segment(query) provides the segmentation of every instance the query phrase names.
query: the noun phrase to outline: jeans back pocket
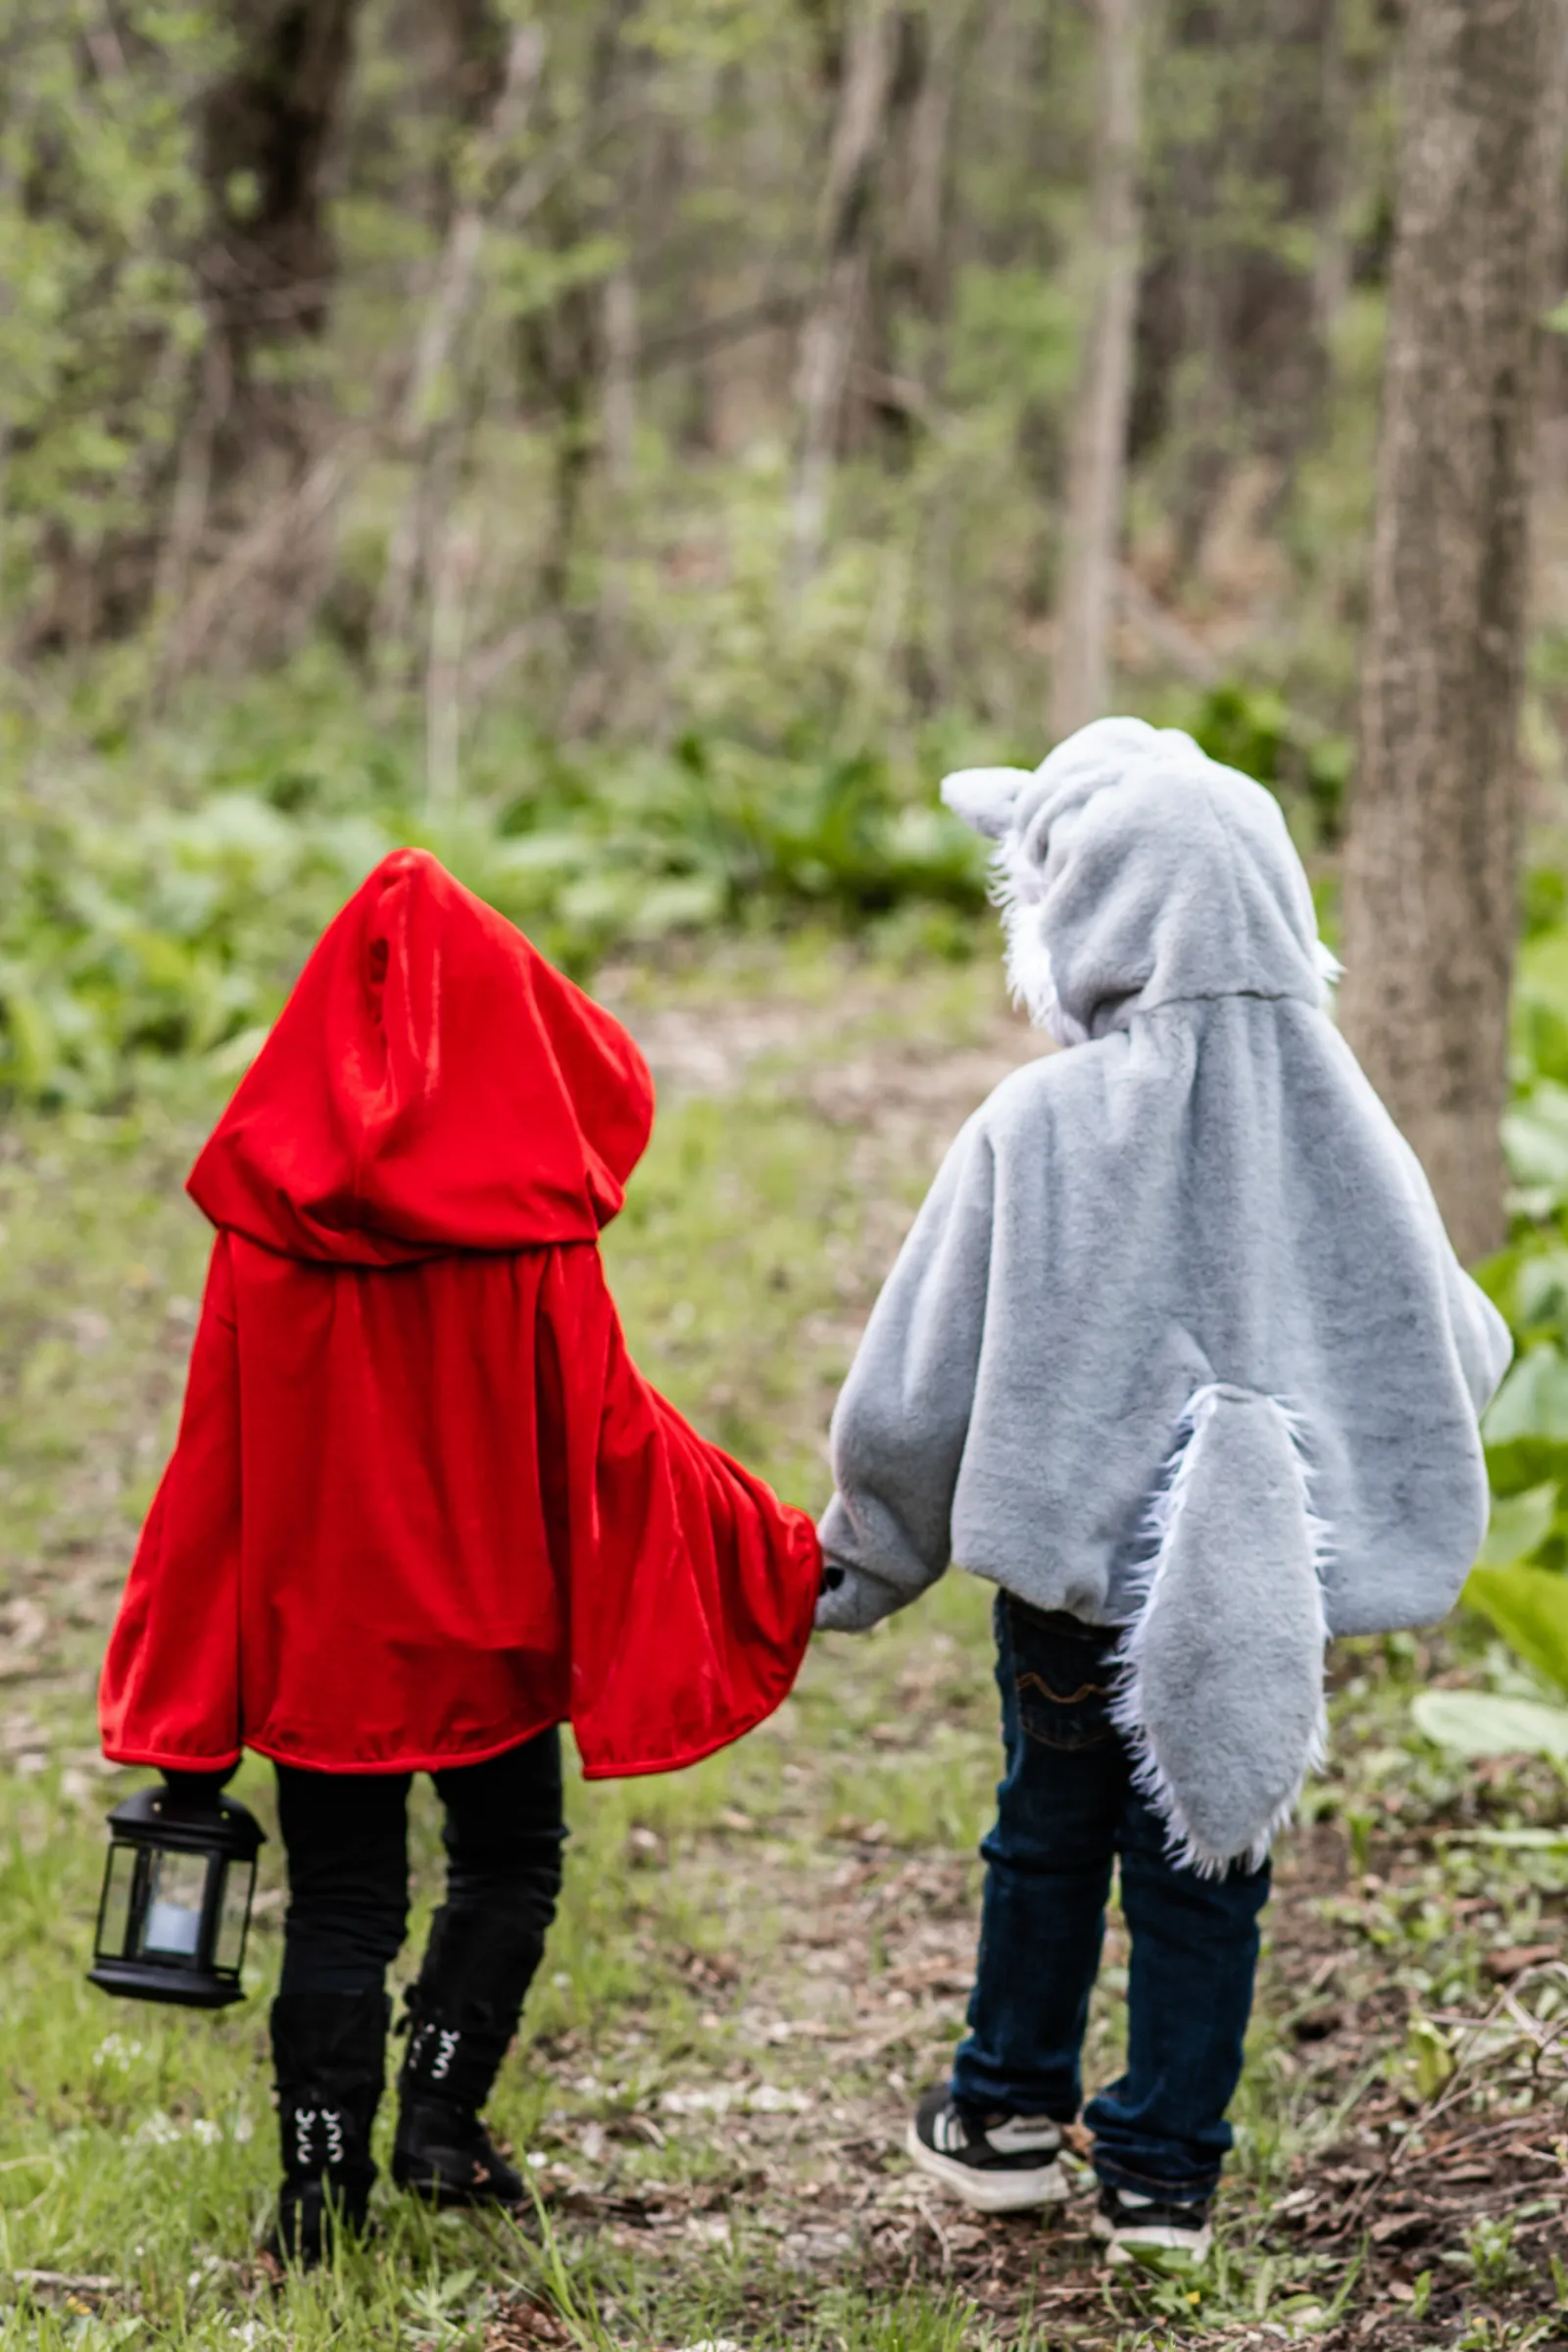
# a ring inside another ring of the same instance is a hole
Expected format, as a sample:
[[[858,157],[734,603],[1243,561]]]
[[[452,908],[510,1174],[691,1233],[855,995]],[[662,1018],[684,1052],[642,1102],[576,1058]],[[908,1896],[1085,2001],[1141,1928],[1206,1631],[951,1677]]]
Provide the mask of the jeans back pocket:
[[[1108,1710],[1114,1688],[1114,1631],[1088,1626],[1055,1613],[1041,1612],[1004,1594],[999,1612],[1003,1669],[1021,1732],[1034,1742],[1056,1750],[1082,1750],[1112,1740],[1116,1736]]]

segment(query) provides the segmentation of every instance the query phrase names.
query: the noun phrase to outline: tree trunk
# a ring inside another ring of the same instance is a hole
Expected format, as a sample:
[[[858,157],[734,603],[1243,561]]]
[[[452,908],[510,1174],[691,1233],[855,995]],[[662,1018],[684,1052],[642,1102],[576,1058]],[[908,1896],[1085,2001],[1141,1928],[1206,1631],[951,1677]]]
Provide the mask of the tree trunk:
[[[607,475],[616,492],[624,492],[632,477],[637,418],[638,308],[636,280],[624,263],[610,274],[604,285],[602,329],[604,356],[602,394],[602,438]]]
[[[906,0],[893,21],[893,65],[877,194],[880,230],[870,271],[870,302],[858,405],[895,451],[904,446],[940,395],[948,338],[941,330],[950,300],[950,239],[955,118],[969,57],[983,27],[986,0]]]
[[[1349,290],[1349,250],[1346,215],[1346,172],[1349,109],[1342,0],[1325,0],[1320,28],[1320,90],[1321,149],[1318,157],[1315,252],[1313,270],[1313,314],[1317,336],[1326,353],[1341,322]]]
[[[896,22],[886,0],[857,0],[839,74],[838,102],[823,201],[822,276],[803,327],[798,370],[799,449],[792,503],[793,567],[798,586],[810,577],[819,555],[843,403],[869,280],[871,217],[882,139],[892,88]]]
[[[1504,1105],[1521,809],[1518,731],[1528,610],[1530,487],[1544,267],[1555,231],[1568,43],[1568,0],[1416,0],[1405,34],[1394,256],[1361,698],[1358,770],[1346,856],[1344,1028],[1425,1166],[1460,1255],[1472,1259],[1499,1244],[1504,1232],[1500,1114]]]
[[[472,364],[469,350],[498,168],[525,122],[545,64],[545,41],[538,26],[525,23],[513,34],[486,117],[467,139],[466,167],[473,193],[451,214],[402,400],[395,440],[415,461],[413,481],[389,539],[387,561],[371,633],[376,666],[384,678],[398,677],[405,662],[416,590],[433,566],[433,552],[462,469],[466,405],[469,398]]]
[[[209,220],[201,259],[207,332],[186,419],[157,573],[156,600],[166,622],[158,668],[162,692],[197,658],[227,647],[254,658],[282,652],[308,621],[327,576],[332,502],[322,500],[325,411],[319,354],[330,317],[335,270],[326,183],[349,89],[359,0],[273,0],[259,8],[231,0],[237,62],[207,97],[199,130]],[[243,550],[243,585],[217,607],[208,591]]]
[[[519,344],[526,375],[553,411],[550,520],[538,563],[537,597],[559,639],[563,696],[557,719],[564,727],[572,709],[591,704],[601,683],[590,672],[596,607],[582,595],[576,575],[587,497],[601,450],[603,426],[604,339],[608,322],[602,276],[578,276],[568,271],[558,299],[520,321]],[[580,88],[572,105],[587,148],[600,139],[637,63],[625,38],[634,0],[598,0]],[[581,169],[560,184],[541,210],[544,244],[563,257],[612,228],[614,199],[602,176]],[[546,81],[543,94],[552,121],[562,122],[567,94],[558,69]]]
[[[1159,71],[1152,72],[1144,152],[1143,257],[1129,447],[1131,461],[1157,450],[1167,586],[1172,588],[1223,543],[1226,488],[1239,475],[1274,485],[1267,507],[1284,506],[1299,457],[1318,441],[1330,380],[1328,339],[1345,307],[1352,259],[1350,223],[1376,210],[1367,136],[1374,90],[1382,86],[1385,35],[1376,11],[1342,0],[1172,0],[1160,13]],[[1242,581],[1213,578],[1224,596],[1246,595]]]
[[[1051,713],[1051,735],[1058,739],[1106,710],[1110,688],[1110,643],[1116,599],[1139,267],[1140,59],[1139,0],[1097,0],[1099,97],[1097,154],[1091,212],[1092,308],[1070,434],[1069,470]]]
[[[225,387],[222,414],[215,420],[214,492],[218,497],[249,475],[264,494],[276,458],[295,478],[312,453],[316,391],[308,357],[328,323],[335,267],[325,191],[327,169],[341,122],[351,74],[354,30],[361,0],[271,0],[260,7],[234,3],[239,62],[209,97],[203,126],[204,171],[213,223],[205,263],[216,374]]]

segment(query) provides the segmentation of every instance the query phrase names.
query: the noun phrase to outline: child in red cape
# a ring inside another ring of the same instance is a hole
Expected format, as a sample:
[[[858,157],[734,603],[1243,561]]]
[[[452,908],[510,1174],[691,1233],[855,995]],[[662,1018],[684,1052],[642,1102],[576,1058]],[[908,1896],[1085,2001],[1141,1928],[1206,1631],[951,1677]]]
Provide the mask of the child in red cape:
[[[329,927],[190,1176],[189,1193],[218,1229],[176,1446],[143,1530],[106,1659],[99,1709],[106,1755],[220,1788],[247,1745],[274,1759],[290,1884],[281,1985],[271,2018],[284,2169],[278,2242],[306,2262],[318,2257],[327,2214],[364,2222],[389,2016],[383,1979],[407,1926],[406,1802],[412,1773],[431,1771],[445,1808],[449,1883],[411,2003],[393,2170],[397,2183],[452,2203],[515,2202],[522,2186],[479,2120],[555,1912],[563,1833],[559,1725],[569,1720],[589,1778],[676,1769],[744,1735],[787,1694],[808,1639],[821,1563],[811,1523],[690,1429],[630,1363],[596,1245],[652,1128],[652,1079],[627,1033],[423,852],[387,857]]]

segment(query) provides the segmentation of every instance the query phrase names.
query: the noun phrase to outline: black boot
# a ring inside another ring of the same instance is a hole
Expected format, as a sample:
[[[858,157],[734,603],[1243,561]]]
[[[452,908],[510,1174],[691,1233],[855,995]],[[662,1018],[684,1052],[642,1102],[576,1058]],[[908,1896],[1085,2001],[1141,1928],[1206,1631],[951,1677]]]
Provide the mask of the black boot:
[[[274,2257],[310,2270],[320,2263],[335,2230],[358,2235],[365,2227],[375,2169],[370,2157],[370,2133],[383,2086],[390,2003],[382,1991],[280,1994],[271,2010],[271,2034],[277,2091],[283,2176],[276,2228],[266,2248]]]
[[[443,1908],[437,1913],[420,1976],[408,1997],[408,2052],[399,2079],[400,2111],[391,2168],[396,2184],[446,2207],[517,2206],[525,2199],[524,2180],[496,2148],[479,2115],[517,2025],[521,2004],[543,1952],[543,1933],[497,1913]]]

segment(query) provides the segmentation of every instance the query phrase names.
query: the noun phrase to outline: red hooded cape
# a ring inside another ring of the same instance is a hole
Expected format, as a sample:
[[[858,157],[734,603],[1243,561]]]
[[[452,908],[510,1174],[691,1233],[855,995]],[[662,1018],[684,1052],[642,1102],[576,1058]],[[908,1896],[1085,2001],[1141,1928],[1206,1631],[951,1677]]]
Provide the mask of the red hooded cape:
[[[104,1668],[99,1705],[105,1753],[116,1761],[188,1769],[228,1765],[245,1745],[294,1765],[343,1771],[424,1769],[480,1759],[568,1719],[590,1777],[672,1770],[743,1735],[777,1706],[798,1674],[820,1578],[812,1525],[692,1430],[629,1361],[596,1243],[651,1132],[654,1090],[627,1033],[421,851],[385,858],[321,938],[264,1049],[198,1160],[187,1189],[218,1230],[176,1446],[144,1526]]]

